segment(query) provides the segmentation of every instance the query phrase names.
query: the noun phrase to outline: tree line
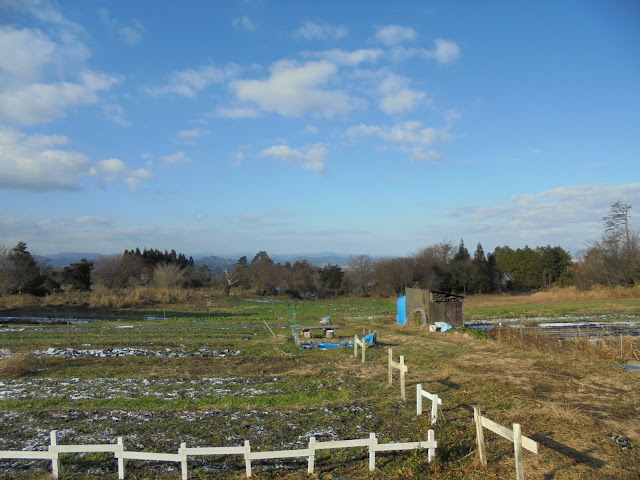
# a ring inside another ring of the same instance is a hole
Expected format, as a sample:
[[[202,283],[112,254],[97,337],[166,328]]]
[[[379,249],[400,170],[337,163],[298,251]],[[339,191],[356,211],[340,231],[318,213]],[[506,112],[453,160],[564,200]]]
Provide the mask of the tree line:
[[[537,290],[551,287],[575,285],[583,289],[598,284],[609,286],[634,286],[640,279],[640,235],[630,227],[630,205],[615,201],[609,214],[603,218],[603,232],[600,238],[590,242],[582,258],[576,261],[560,246],[545,246],[517,248],[500,246],[487,254],[479,242],[472,256],[462,239],[458,245],[445,241],[423,248],[413,255],[405,257],[375,259],[365,254],[352,257],[345,268],[335,265],[314,266],[306,260],[282,263],[273,262],[266,251],[260,251],[251,259],[244,256],[237,260],[196,267],[193,259],[181,253],[148,249],[125,250],[122,254],[98,258],[94,263],[84,259],[61,269],[48,268],[38,263],[27,249],[26,243],[20,242],[12,248],[0,247],[0,294],[28,294],[42,296],[63,289],[85,291],[97,286],[114,290],[143,285],[192,288],[218,287],[228,295],[235,289],[249,290],[258,295],[286,295],[296,298],[330,297],[349,294],[388,296],[400,295],[407,286],[467,295],[471,294]]]

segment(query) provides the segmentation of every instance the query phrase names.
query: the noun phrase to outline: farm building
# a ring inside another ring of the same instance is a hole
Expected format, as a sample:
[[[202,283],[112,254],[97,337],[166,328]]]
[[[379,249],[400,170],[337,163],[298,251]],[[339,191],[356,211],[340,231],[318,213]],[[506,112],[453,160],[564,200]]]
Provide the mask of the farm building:
[[[404,296],[398,298],[397,305],[398,314],[396,320],[400,324],[407,325],[413,318],[417,318],[417,324],[421,326],[432,325],[438,322],[444,322],[456,327],[460,327],[464,326],[464,296],[424,289],[410,288],[406,288]]]

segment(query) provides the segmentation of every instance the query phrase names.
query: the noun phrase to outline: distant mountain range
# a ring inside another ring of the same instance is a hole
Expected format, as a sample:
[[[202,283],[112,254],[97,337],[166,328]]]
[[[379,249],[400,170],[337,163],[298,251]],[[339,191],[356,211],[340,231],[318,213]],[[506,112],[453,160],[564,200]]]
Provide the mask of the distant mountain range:
[[[292,264],[298,261],[306,260],[314,266],[321,267],[330,264],[346,267],[350,258],[357,256],[356,254],[344,254],[328,252],[323,252],[319,253],[281,254],[268,255],[275,262],[283,264],[289,262]],[[73,252],[65,252],[61,253],[40,256],[36,255],[35,258],[38,262],[53,268],[57,268],[64,267],[77,262],[84,258],[90,261],[94,261],[98,258],[104,256],[109,256],[109,254]],[[192,255],[196,266],[207,265],[210,269],[215,270],[221,265],[234,265],[242,256],[246,256],[249,263],[253,258],[256,253],[219,256],[202,253],[203,254]],[[370,256],[375,259],[385,257],[377,256]]]

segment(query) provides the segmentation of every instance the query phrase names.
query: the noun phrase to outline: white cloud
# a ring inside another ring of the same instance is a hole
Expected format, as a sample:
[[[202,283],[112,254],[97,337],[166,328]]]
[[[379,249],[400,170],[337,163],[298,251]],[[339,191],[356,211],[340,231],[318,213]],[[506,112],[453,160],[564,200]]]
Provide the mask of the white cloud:
[[[602,217],[609,213],[611,202],[619,200],[632,204],[640,204],[640,183],[613,186],[602,184],[558,187],[537,193],[532,193],[513,196],[507,204],[480,207],[466,206],[444,213],[447,216],[457,218],[466,225],[485,226],[490,223],[493,232],[500,232],[501,228],[506,235],[513,237],[514,233],[520,235],[522,240],[531,246],[554,243],[577,247],[589,239],[585,235],[591,235],[595,238],[602,233]],[[512,244],[515,240],[507,237],[503,244]]]
[[[139,21],[134,20],[131,25],[122,25],[119,21],[112,17],[108,9],[106,8],[101,8],[97,10],[101,21],[105,25],[124,42],[132,46],[140,42],[142,38],[142,34],[145,30],[144,26]]]
[[[72,190],[79,189],[79,181],[90,174],[90,160],[87,156],[77,152],[59,149],[54,147],[68,143],[68,138],[61,136],[54,136],[35,135],[28,137],[14,129],[0,129],[0,189],[9,189],[39,191],[54,190]]]
[[[390,127],[386,126],[375,126],[363,124],[351,127],[347,130],[346,135],[353,139],[374,135],[383,140],[397,144],[418,145],[430,145],[437,141],[442,136],[441,131],[433,127],[427,127],[418,121],[408,121]]]
[[[197,129],[186,130],[182,130],[177,133],[178,136],[185,139],[192,139],[203,136],[209,135],[210,131],[209,130],[200,128],[195,128]]]
[[[67,109],[73,106],[95,104],[98,100],[98,92],[106,91],[119,82],[120,78],[87,70],[81,73],[78,83],[64,82],[48,84],[42,83],[32,83],[13,89],[9,89],[0,93],[0,118],[12,122],[29,125],[43,123],[65,115]]]
[[[187,163],[191,162],[190,158],[183,152],[180,151],[163,157],[164,162],[171,165],[177,165],[183,163]]]
[[[248,107],[218,107],[216,110],[216,115],[220,117],[230,118],[234,119],[249,118],[256,118],[261,116],[261,112],[260,112],[254,108]]]
[[[397,61],[403,61],[415,57],[421,57],[430,60],[434,60],[439,63],[444,64],[451,63],[459,59],[461,55],[460,50],[457,43],[437,38],[434,42],[434,46],[432,50],[421,48],[409,48],[402,46],[395,46],[390,51],[391,58]]]
[[[200,220],[199,221],[203,219],[204,218],[204,214],[202,213],[197,213],[195,216],[196,220]]]
[[[411,28],[398,25],[390,25],[381,27],[376,30],[376,39],[387,46],[394,46],[405,42],[414,41],[417,37],[417,33]]]
[[[245,159],[245,154],[241,151],[239,151],[234,154],[234,160],[232,164],[234,166],[241,166]]]
[[[381,110],[388,114],[396,114],[412,110],[425,100],[425,94],[408,88],[409,81],[405,78],[394,75],[390,75],[383,80],[379,87],[381,95],[379,105]]]
[[[122,106],[117,104],[109,104],[102,107],[105,115],[109,120],[118,125],[123,127],[127,127],[131,126],[131,122],[125,118],[124,110]]]
[[[439,63],[450,63],[460,58],[460,50],[458,46],[455,42],[451,42],[443,39],[435,39],[435,46],[433,50],[431,50],[430,55]]]
[[[112,221],[109,217],[103,216],[81,216],[74,218],[73,223],[77,225],[106,225],[112,223]]]
[[[340,49],[333,49],[315,52],[305,52],[304,54],[308,56],[321,58],[338,65],[351,66],[356,66],[364,62],[376,62],[383,54],[383,50],[379,49],[360,49],[351,51]]]
[[[427,163],[433,166],[441,162],[441,156],[438,152],[432,151],[423,151],[419,150],[414,153],[411,159],[411,163]]]
[[[225,78],[225,71],[212,66],[203,66],[196,69],[190,69],[178,71],[171,73],[167,84],[159,87],[151,87],[147,88],[147,92],[153,96],[174,95],[182,96],[190,98],[195,98],[199,92],[214,83],[221,83]]]
[[[246,31],[251,32],[255,31],[255,24],[246,16],[244,16],[240,18],[235,18],[232,23],[233,27],[238,29],[242,29]]]
[[[114,158],[113,159],[109,159],[98,161],[95,166],[91,168],[90,172],[94,175],[103,177],[107,182],[111,182],[127,172],[127,166],[122,160]]]
[[[337,73],[337,66],[326,61],[310,62],[300,65],[291,61],[283,60],[272,65],[270,77],[266,80],[245,80],[232,82],[230,86],[235,92],[239,100],[247,102],[256,102],[264,111],[275,112],[284,116],[298,117],[307,112],[328,118],[350,111],[354,106],[352,99],[345,93],[324,88]]]
[[[332,39],[341,39],[348,35],[349,31],[345,26],[334,26],[327,24],[321,24],[307,21],[294,32],[294,37],[301,38],[308,40],[319,39],[319,40]]]
[[[319,173],[324,173],[325,168],[325,164],[324,160],[327,153],[326,145],[321,144],[314,144],[304,152],[293,149],[285,145],[277,145],[264,149],[261,153],[262,156],[272,156],[283,160],[288,163],[292,163],[312,172]]]
[[[123,181],[125,183],[129,186],[130,191],[135,192],[138,184],[144,181],[153,180],[154,176],[151,170],[145,169],[138,169],[129,173],[129,175],[124,178]]]
[[[32,80],[40,77],[42,68],[49,62],[59,47],[39,30],[23,29],[18,29],[11,26],[0,26],[0,70],[24,80]]]

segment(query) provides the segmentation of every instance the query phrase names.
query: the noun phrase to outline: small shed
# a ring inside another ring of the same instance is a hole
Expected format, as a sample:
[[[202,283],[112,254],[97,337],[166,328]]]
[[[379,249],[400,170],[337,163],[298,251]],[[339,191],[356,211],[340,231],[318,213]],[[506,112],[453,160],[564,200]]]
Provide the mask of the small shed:
[[[396,320],[399,323],[406,325],[412,317],[420,314],[420,320],[419,324],[422,326],[431,325],[437,322],[445,322],[455,327],[464,327],[464,296],[432,290],[413,288],[406,288],[404,296],[398,298],[398,314]]]

